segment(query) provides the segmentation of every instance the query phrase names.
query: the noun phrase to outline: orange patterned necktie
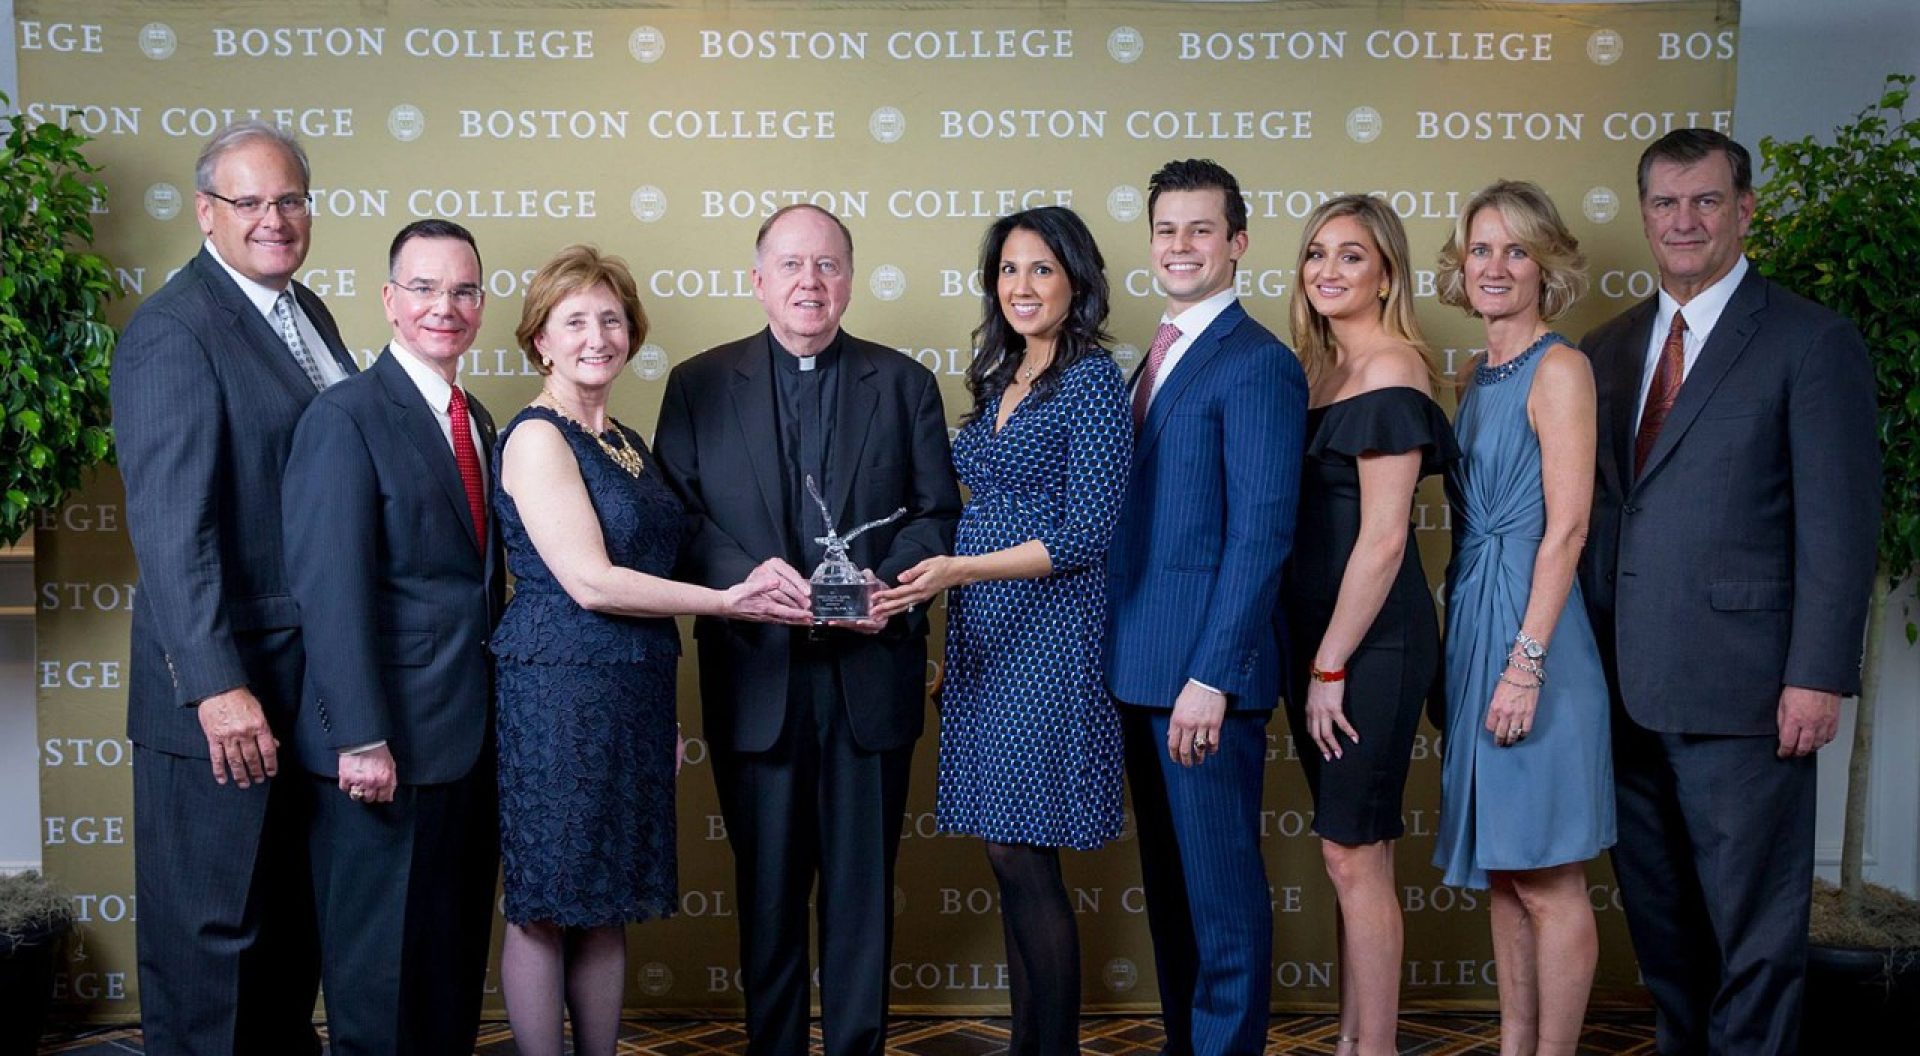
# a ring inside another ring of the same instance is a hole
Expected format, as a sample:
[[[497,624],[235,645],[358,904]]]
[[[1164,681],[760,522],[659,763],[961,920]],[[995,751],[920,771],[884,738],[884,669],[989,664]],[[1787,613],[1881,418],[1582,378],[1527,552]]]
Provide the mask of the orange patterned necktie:
[[[1173,324],[1169,322],[1161,324],[1151,345],[1144,369],[1136,385],[1133,397],[1133,420],[1136,431],[1143,425],[1156,379],[1162,367],[1167,351],[1181,336],[1181,331]]]
[[[1642,414],[1635,445],[1635,478],[1643,472],[1649,455],[1676,399],[1684,379],[1685,337],[1688,327],[1682,312],[1676,310],[1671,327],[1655,367],[1655,372]]]

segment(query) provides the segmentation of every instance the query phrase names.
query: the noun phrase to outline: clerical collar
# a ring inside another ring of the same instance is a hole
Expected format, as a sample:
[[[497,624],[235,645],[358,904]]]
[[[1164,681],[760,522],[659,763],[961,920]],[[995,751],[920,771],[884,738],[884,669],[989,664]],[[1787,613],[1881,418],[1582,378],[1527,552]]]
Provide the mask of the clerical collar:
[[[831,367],[836,364],[841,349],[841,335],[837,334],[829,345],[814,356],[806,357],[796,356],[783,347],[769,331],[768,343],[773,360],[780,368],[793,373],[805,373]]]

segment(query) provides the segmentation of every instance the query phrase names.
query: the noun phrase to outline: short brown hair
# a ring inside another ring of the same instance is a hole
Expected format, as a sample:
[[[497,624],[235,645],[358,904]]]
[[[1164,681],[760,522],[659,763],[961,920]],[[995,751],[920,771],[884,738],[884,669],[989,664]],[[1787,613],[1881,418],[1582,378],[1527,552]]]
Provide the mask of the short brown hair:
[[[1728,159],[1736,195],[1752,192],[1752,157],[1744,146],[1722,133],[1706,128],[1684,128],[1671,131],[1645,148],[1639,161],[1637,172],[1637,187],[1640,200],[1646,200],[1651,168],[1656,161],[1665,161],[1682,166],[1691,166],[1717,153],[1723,153]]]
[[[1463,309],[1469,316],[1478,317],[1468,297],[1463,272],[1464,255],[1469,244],[1471,220],[1484,208],[1498,208],[1513,238],[1520,243],[1541,269],[1540,316],[1543,322],[1557,318],[1570,309],[1584,293],[1587,285],[1586,262],[1576,237],[1570,232],[1553,202],[1543,189],[1529,181],[1499,180],[1476,193],[1458,215],[1453,231],[1439,255],[1436,296],[1441,303]]]
[[[563,249],[541,268],[529,285],[524,299],[521,319],[515,331],[517,344],[541,374],[550,374],[551,367],[536,350],[535,338],[543,330],[555,306],[571,295],[605,284],[621,303],[626,316],[630,337],[627,355],[630,360],[648,335],[649,323],[639,298],[635,281],[623,258],[602,254],[594,245],[576,244]]]

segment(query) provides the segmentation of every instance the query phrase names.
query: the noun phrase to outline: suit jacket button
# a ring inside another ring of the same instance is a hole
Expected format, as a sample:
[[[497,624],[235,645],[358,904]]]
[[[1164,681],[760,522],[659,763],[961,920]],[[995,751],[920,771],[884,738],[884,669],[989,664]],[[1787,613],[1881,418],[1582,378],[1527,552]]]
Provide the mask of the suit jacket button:
[[[1637,505],[1631,504],[1625,504],[1623,507],[1623,513],[1630,515],[1637,513],[1640,509]]]

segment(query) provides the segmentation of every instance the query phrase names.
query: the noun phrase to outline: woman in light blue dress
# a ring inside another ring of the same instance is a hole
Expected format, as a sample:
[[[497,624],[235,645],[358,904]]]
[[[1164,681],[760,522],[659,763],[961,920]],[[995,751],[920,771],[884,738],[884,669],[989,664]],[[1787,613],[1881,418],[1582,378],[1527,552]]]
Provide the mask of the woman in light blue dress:
[[[1504,1052],[1575,1053],[1597,959],[1597,932],[1587,892],[1585,863],[1615,841],[1606,679],[1575,575],[1587,528],[1595,466],[1595,386],[1587,358],[1545,324],[1574,303],[1585,280],[1577,244],[1544,192],[1532,184],[1501,181],[1471,198],[1440,258],[1441,298],[1486,321],[1487,354],[1466,386],[1455,428],[1463,457],[1449,483],[1455,551],[1448,575],[1447,691],[1441,820],[1435,858],[1448,884],[1491,889],[1493,942],[1499,982]]]

